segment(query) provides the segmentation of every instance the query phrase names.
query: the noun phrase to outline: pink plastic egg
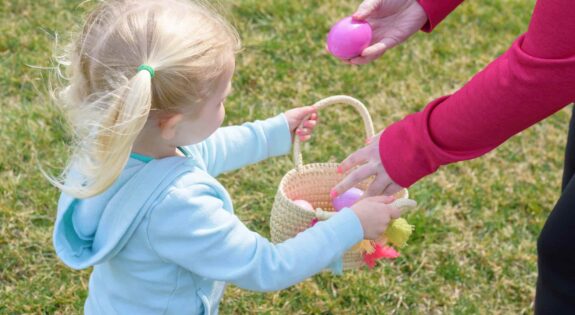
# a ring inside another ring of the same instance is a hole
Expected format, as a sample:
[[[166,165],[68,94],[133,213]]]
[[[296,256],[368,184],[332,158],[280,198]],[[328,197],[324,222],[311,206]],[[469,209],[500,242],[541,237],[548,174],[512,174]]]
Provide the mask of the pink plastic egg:
[[[359,56],[363,50],[370,45],[372,38],[372,29],[368,22],[355,20],[351,17],[346,17],[333,25],[327,37],[327,45],[330,53],[340,59],[350,59]]]
[[[354,187],[350,189],[338,196],[332,200],[332,204],[335,210],[338,211],[346,207],[350,207],[360,199],[363,194],[362,190]]]
[[[297,205],[307,210],[313,211],[314,209],[313,205],[307,201],[305,200],[300,199],[292,201]]]

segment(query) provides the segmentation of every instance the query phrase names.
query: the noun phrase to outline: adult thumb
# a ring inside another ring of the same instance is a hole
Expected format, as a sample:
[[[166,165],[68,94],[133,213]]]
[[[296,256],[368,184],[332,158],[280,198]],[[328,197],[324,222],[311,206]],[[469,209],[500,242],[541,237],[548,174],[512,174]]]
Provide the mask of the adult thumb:
[[[353,15],[353,18],[359,20],[364,20],[372,14],[375,10],[379,4],[380,0],[364,0],[359,6],[357,10]]]

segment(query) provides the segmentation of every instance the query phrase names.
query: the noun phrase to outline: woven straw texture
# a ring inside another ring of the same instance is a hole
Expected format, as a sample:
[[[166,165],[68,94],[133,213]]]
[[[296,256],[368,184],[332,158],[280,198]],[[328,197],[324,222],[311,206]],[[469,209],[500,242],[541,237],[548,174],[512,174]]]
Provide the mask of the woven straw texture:
[[[273,242],[279,243],[291,238],[308,228],[313,219],[325,220],[335,213],[330,199],[329,192],[344,176],[337,173],[338,163],[321,163],[303,164],[301,156],[299,139],[295,138],[294,145],[294,154],[295,168],[291,170],[282,178],[272,207],[270,223],[271,227],[271,237]],[[348,96],[333,96],[322,100],[313,105],[318,109],[338,103],[342,103],[352,105],[362,117],[365,126],[367,139],[374,135],[371,119],[367,110],[363,104],[357,100]],[[358,249],[355,247],[345,253],[343,260],[343,269],[351,269],[365,266],[362,255]],[[308,201],[315,207],[317,211],[310,211],[299,206],[292,201],[302,199]],[[372,179],[367,179],[355,187],[365,190]],[[397,194],[397,198],[408,198],[408,193],[406,189]]]

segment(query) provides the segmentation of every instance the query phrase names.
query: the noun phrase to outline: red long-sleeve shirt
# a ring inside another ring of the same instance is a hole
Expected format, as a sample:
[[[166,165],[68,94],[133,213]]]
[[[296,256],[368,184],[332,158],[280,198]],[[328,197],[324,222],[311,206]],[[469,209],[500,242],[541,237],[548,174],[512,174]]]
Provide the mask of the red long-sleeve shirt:
[[[536,5],[527,31],[517,39],[505,53],[496,59],[454,94],[434,100],[421,111],[407,116],[402,120],[391,125],[383,132],[379,144],[380,157],[387,172],[396,183],[404,187],[408,187],[423,177],[434,172],[442,165],[475,158],[490,151],[512,136],[554,113],[575,100],[575,3],[570,0],[539,0]],[[428,22],[422,30],[430,31],[463,0],[418,0],[428,15]]]

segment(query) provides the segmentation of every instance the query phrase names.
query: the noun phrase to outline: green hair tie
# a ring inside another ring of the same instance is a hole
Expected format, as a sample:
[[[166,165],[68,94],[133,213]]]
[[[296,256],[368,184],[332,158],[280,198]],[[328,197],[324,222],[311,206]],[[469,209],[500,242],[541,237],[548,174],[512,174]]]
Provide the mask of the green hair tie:
[[[144,70],[149,72],[149,73],[152,79],[155,75],[155,70],[150,66],[145,64],[141,64],[137,69],[137,72]]]

